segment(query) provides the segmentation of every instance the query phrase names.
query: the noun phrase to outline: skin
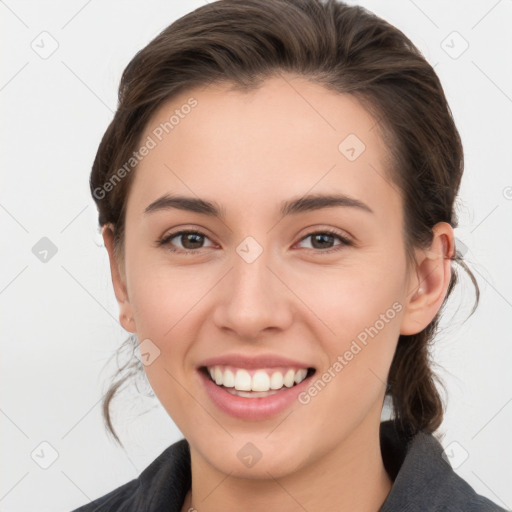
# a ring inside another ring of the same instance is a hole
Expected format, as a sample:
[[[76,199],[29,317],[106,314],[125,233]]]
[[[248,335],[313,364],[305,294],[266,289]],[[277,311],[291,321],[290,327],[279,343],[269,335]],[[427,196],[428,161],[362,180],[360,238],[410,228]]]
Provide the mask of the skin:
[[[449,256],[454,252],[453,230],[448,223],[437,223],[430,248],[416,251],[416,264],[407,269],[403,233],[402,201],[386,170],[390,163],[387,147],[379,135],[375,120],[353,97],[328,90],[301,77],[283,74],[266,80],[261,88],[244,94],[219,85],[187,90],[160,108],[149,123],[141,141],[193,95],[199,103],[138,165],[127,203],[124,259],[114,258],[112,231],[108,225],[103,229],[122,326],[142,340],[149,339],[160,349],[160,355],[145,370],[154,392],[190,444],[193,483],[182,509],[196,508],[199,512],[240,510],[240,503],[251,503],[252,511],[378,510],[393,485],[383,466],[379,442],[379,427],[387,377],[399,335],[422,331],[436,315],[446,294],[451,273]],[[267,420],[247,421],[227,416],[210,401],[195,368],[207,358],[226,353],[260,354],[271,353],[304,361],[318,370],[315,379],[329,368],[364,328],[374,324],[396,301],[403,307],[307,406],[297,402],[281,414]],[[280,220],[279,203],[309,193],[327,194],[335,192],[347,194],[367,204],[374,212],[339,206],[291,215]],[[176,209],[144,214],[144,209],[165,192],[216,201],[225,211],[225,220]],[[349,161],[337,148],[351,132],[364,142],[366,149],[355,161]],[[248,235],[254,238],[264,251],[254,262],[248,264],[235,250]],[[164,247],[155,243],[178,229],[197,229],[206,235],[195,245],[185,237],[175,237]],[[239,460],[236,452],[250,441],[263,455],[250,469]],[[320,246],[310,235],[328,227],[355,241],[346,246],[336,237]],[[194,254],[171,253],[169,246],[178,249],[199,247]],[[328,247],[341,250],[322,255]]]

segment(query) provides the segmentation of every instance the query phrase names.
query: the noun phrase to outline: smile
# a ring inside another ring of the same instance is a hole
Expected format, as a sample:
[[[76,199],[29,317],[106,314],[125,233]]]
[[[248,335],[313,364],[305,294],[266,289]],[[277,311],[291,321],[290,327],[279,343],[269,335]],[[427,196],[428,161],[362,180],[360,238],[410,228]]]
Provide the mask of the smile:
[[[297,402],[297,396],[306,389],[309,384],[311,376],[317,371],[313,368],[286,367],[260,368],[240,368],[224,365],[209,365],[198,368],[198,374],[208,397],[222,412],[237,418],[251,421],[269,419],[283,412]]]

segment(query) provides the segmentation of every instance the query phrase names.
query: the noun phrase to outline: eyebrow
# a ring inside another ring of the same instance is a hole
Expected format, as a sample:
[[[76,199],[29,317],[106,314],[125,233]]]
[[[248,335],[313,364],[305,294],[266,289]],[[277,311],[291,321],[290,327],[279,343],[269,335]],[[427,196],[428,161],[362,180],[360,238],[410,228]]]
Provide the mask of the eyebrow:
[[[282,202],[280,208],[281,218],[290,215],[312,211],[325,208],[342,207],[346,207],[355,208],[373,214],[373,210],[369,206],[357,199],[343,194],[311,194],[300,198]],[[148,214],[153,212],[171,209],[176,209],[193,212],[221,219],[225,219],[225,210],[219,206],[216,202],[212,202],[198,198],[165,194],[150,204],[145,208],[144,213]]]

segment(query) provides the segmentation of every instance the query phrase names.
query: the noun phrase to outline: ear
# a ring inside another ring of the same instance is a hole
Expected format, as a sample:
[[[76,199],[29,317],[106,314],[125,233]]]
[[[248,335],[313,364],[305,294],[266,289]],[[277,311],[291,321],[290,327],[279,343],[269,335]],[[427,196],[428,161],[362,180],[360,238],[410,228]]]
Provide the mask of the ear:
[[[124,269],[115,254],[114,247],[114,230],[112,224],[105,224],[102,229],[102,235],[109,257],[111,274],[115,295],[119,305],[120,311],[119,316],[120,322],[123,328],[128,331],[134,333],[136,332],[134,319],[127,291],[124,274]]]
[[[420,332],[427,327],[438,312],[442,304],[451,280],[451,260],[455,254],[454,234],[452,226],[444,221],[434,225],[432,242],[429,248],[416,251],[416,265],[409,280],[409,288],[405,304],[400,333],[404,335],[412,335]]]

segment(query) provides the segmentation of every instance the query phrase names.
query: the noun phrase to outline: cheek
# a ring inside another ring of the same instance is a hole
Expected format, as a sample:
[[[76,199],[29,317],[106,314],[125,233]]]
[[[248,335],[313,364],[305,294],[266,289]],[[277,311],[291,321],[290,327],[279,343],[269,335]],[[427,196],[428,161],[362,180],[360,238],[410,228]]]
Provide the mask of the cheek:
[[[217,278],[210,271],[208,276],[198,272],[191,267],[173,268],[167,263],[149,263],[132,267],[131,276],[130,300],[138,337],[140,342],[144,342],[158,354],[153,363],[145,367],[146,374],[155,392],[160,399],[174,403],[187,399],[187,395],[180,396],[180,384],[189,378],[188,355],[190,350],[199,336],[198,331],[204,324],[204,306],[208,301],[208,293],[213,287]]]
[[[187,323],[189,313],[194,310],[211,285],[191,270],[173,269],[168,265],[142,265],[132,271],[130,285],[130,299],[138,333],[147,336],[153,336],[158,339],[167,339],[182,323]]]
[[[304,304],[317,319],[320,339],[329,340],[329,344],[338,348],[356,338],[363,342],[370,337],[387,337],[387,331],[399,332],[398,323],[399,312],[403,309],[405,274],[398,254],[395,261],[385,264],[376,254],[374,259],[368,258],[355,264],[318,268],[313,272],[304,270],[287,276],[289,284],[298,296],[304,298]]]
[[[322,381],[315,387],[324,390],[322,382],[327,382],[325,399],[332,404],[345,404],[353,411],[363,411],[382,393],[399,337],[404,295],[404,275],[399,256],[395,261],[388,265],[378,265],[377,261],[347,268],[330,269],[302,281],[298,293],[307,299],[307,304],[315,313],[316,337],[321,345],[320,349],[327,354],[326,367],[316,378]]]
[[[197,324],[199,320],[196,315],[197,311],[194,307],[201,295],[201,290],[195,289],[179,278],[179,274],[162,267],[158,268],[146,266],[144,272],[133,273],[131,302],[142,354],[145,347],[153,355],[150,364],[145,364],[144,370],[152,388],[159,400],[180,428],[186,425],[190,395],[186,392],[187,372],[184,364],[194,336],[192,324]]]
[[[329,334],[321,337],[322,349],[327,355],[326,365],[315,375],[310,385],[299,399],[309,411],[307,415],[312,433],[325,427],[325,418],[327,413],[329,420],[330,428],[337,432],[341,429],[345,433],[351,431],[368,415],[369,411],[381,407],[390,366],[395,352],[400,330],[401,305],[398,300],[391,304],[386,296],[364,302],[357,302],[357,296],[350,299],[339,299],[335,309],[330,312],[330,322],[337,336]]]

